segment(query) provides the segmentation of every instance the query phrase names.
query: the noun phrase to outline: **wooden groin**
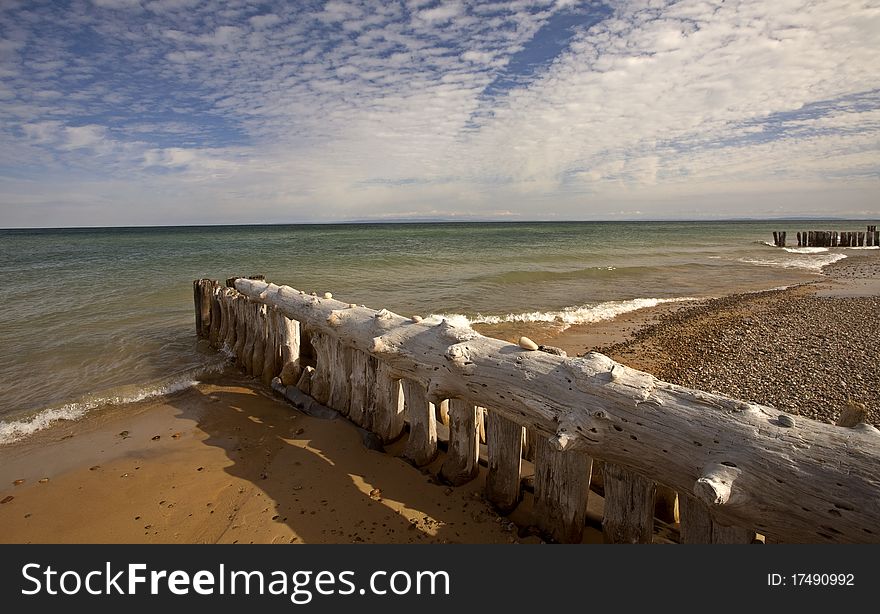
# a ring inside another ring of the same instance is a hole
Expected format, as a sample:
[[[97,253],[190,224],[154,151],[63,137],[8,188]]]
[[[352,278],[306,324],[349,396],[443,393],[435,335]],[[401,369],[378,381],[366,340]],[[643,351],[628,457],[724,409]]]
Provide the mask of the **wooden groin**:
[[[880,232],[875,225],[868,225],[866,231],[832,231],[828,230],[818,231],[800,231],[796,233],[798,247],[863,247],[880,246]],[[773,231],[774,246],[786,247],[786,232]]]
[[[880,431],[856,418],[846,427],[829,425],[767,407],[666,383],[595,352],[575,359],[494,339],[444,320],[411,318],[277,285],[258,279],[230,278],[225,287],[211,278],[194,281],[196,333],[216,348],[225,350],[242,369],[301,406],[314,403],[330,407],[387,443],[406,436],[404,456],[417,467],[432,463],[440,452],[438,432],[449,430],[439,478],[454,486],[473,480],[482,462],[487,466],[485,497],[503,513],[517,507],[523,495],[524,469],[533,466],[534,522],[549,540],[578,543],[586,521],[588,497],[600,489],[605,503],[601,524],[606,542],[649,543],[661,520],[656,512],[679,500],[678,540],[683,543],[752,543],[759,533],[768,542],[880,543]]]

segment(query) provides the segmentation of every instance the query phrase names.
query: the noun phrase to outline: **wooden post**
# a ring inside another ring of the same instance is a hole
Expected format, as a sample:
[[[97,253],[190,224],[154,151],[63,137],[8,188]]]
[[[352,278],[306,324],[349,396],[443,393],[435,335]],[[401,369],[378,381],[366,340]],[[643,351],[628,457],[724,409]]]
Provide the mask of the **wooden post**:
[[[409,434],[403,456],[417,466],[423,466],[432,462],[437,454],[437,431],[434,405],[428,401],[426,388],[420,382],[404,379],[402,385],[405,401],[406,414],[409,422]]]
[[[775,246],[779,246],[779,234],[777,231],[773,231],[773,238],[774,244]]]
[[[282,365],[280,377],[284,385],[293,385],[298,381],[302,368],[300,361],[301,328],[299,322],[288,318],[278,310],[277,314],[278,324],[281,335],[281,359]]]
[[[338,338],[330,342],[335,346],[335,351],[331,353],[334,360],[330,369],[330,391],[329,406],[346,416],[349,414],[351,398],[350,381],[352,366],[352,355],[353,349],[344,345]]]
[[[781,247],[785,247],[787,242],[787,233],[788,232],[784,231],[781,234],[781,241],[780,245]]]
[[[487,445],[486,420],[487,412],[486,408],[478,406],[478,428],[480,440],[480,444]]]
[[[486,433],[488,453],[488,471],[486,481],[486,498],[504,514],[516,507],[520,499],[520,479],[523,435],[521,426],[503,417],[490,409],[486,416]]]
[[[271,385],[271,381],[278,373],[277,366],[280,360],[276,357],[280,352],[277,340],[277,331],[276,324],[277,320],[275,316],[276,310],[274,307],[267,307],[263,324],[266,334],[264,349],[262,370],[260,376],[262,382],[267,386]]]
[[[386,444],[394,441],[399,438],[404,429],[405,415],[405,404],[400,380],[392,376],[392,370],[386,362],[379,359],[376,366],[375,405],[375,413],[371,420],[373,432]]]
[[[193,297],[195,313],[195,329],[197,337],[201,337],[202,325],[201,296],[201,279],[193,280]]]
[[[654,520],[654,499],[655,485],[653,481],[626,468],[610,463],[604,463],[604,495],[605,503],[603,523],[603,532],[606,543],[652,543]]]
[[[590,485],[592,458],[582,452],[576,451],[560,451],[554,448],[546,437],[539,437],[536,441],[534,506],[535,522],[539,529],[558,543],[578,543],[582,541],[585,517]]]
[[[865,241],[865,233],[863,232],[858,232],[858,246],[860,247],[864,247]]]
[[[208,337],[210,345],[215,348],[219,347],[219,336],[221,324],[221,310],[219,296],[220,289],[219,282],[210,279],[207,289],[210,308],[210,319]]]
[[[351,350],[350,402],[349,419],[356,424],[370,430],[371,407],[373,403],[375,388],[375,366],[376,360],[365,353],[357,350]]]
[[[234,304],[235,316],[235,342],[232,353],[237,365],[243,367],[244,363],[243,358],[244,351],[247,335],[247,313],[249,309],[250,298],[240,295],[236,295],[236,299]]]
[[[246,332],[245,338],[243,343],[242,352],[239,356],[240,361],[245,372],[249,374],[252,373],[253,348],[256,340],[255,328],[256,311],[260,305],[249,299],[245,304],[245,311],[244,315]]]
[[[251,359],[250,374],[254,377],[258,378],[262,376],[266,341],[265,316],[266,306],[257,303],[254,313],[254,337],[253,354]]]
[[[315,349],[316,359],[316,367],[310,383],[311,396],[320,404],[328,405],[330,397],[330,373],[335,364],[336,342],[325,333],[313,332],[311,336],[311,342]]]
[[[441,478],[454,486],[462,485],[477,476],[479,457],[478,409],[473,403],[459,399],[449,399],[449,443],[447,456],[441,468],[440,473]]]
[[[801,232],[797,232],[797,240],[799,248],[802,244]]]
[[[229,332],[230,318],[229,303],[229,289],[224,287],[218,287],[218,300],[220,308],[220,325],[217,342],[219,348],[223,348],[226,344]]]
[[[713,521],[707,505],[692,495],[680,493],[679,500],[681,520],[680,531],[680,543],[705,544],[723,544],[750,544],[754,541],[755,531],[734,527],[727,527],[719,525]]]

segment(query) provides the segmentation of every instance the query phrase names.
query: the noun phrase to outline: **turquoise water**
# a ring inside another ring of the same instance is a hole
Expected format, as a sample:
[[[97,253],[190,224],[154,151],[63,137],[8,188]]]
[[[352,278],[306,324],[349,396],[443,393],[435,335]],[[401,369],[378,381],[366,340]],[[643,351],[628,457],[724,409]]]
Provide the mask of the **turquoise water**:
[[[0,442],[12,440],[60,418],[76,418],[90,409],[109,403],[119,404],[186,386],[208,370],[221,368],[221,358],[197,343],[193,328],[192,279],[206,277],[222,280],[233,275],[265,274],[273,282],[320,293],[331,291],[336,298],[406,314],[459,314],[474,322],[554,321],[560,330],[569,325],[600,319],[650,302],[636,300],[716,296],[736,291],[765,289],[815,279],[823,265],[843,256],[847,250],[836,249],[807,253],[770,247],[773,230],[786,230],[790,239],[798,229],[864,230],[863,222],[773,222],[701,223],[514,223],[319,225],[37,230],[0,230],[0,269],[5,283],[0,330]]]

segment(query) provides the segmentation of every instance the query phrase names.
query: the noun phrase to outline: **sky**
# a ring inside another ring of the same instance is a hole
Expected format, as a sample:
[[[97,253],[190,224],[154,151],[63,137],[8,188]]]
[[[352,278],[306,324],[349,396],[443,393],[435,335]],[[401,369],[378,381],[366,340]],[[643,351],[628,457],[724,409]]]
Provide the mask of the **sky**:
[[[488,2],[414,0],[265,2],[237,0],[1,0],[0,5],[0,227],[277,223],[444,219],[467,220],[615,220],[809,216],[880,217],[880,1],[742,0],[524,1]]]

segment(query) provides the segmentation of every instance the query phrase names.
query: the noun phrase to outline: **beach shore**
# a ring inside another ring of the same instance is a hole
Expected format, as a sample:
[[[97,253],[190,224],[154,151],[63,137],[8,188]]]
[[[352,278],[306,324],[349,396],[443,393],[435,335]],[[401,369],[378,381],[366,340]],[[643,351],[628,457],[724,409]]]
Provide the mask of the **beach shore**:
[[[540,543],[532,525],[530,493],[509,517],[499,516],[480,496],[486,475],[453,490],[435,480],[443,456],[420,471],[401,459],[402,439],[381,452],[366,447],[357,428],[343,419],[328,420],[306,416],[257,383],[233,373],[227,373],[189,389],[158,399],[96,412],[79,421],[59,424],[0,450],[0,543]],[[563,348],[571,355],[599,350],[624,363],[673,382],[772,405],[791,412],[831,422],[848,399],[866,404],[871,422],[878,423],[880,308],[880,254],[865,252],[828,268],[826,280],[789,289],[737,295],[691,303],[669,303],[534,340]],[[602,497],[591,495],[584,542],[601,542]]]

